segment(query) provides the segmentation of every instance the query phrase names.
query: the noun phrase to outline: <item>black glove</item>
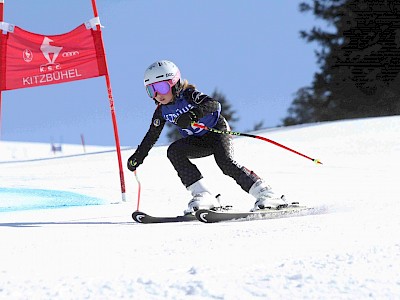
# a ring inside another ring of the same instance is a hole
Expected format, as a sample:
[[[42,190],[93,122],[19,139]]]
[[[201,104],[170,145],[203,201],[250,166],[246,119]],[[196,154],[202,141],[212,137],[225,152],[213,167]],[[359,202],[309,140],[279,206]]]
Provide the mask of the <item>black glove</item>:
[[[187,112],[178,116],[175,121],[175,122],[180,128],[185,129],[191,126],[192,122],[196,122],[204,116],[203,111],[199,108],[193,107],[195,108],[193,108]]]
[[[136,152],[128,159],[127,164],[128,169],[133,172],[133,170],[134,172],[141,163],[142,165],[143,160],[140,156],[139,152]]]

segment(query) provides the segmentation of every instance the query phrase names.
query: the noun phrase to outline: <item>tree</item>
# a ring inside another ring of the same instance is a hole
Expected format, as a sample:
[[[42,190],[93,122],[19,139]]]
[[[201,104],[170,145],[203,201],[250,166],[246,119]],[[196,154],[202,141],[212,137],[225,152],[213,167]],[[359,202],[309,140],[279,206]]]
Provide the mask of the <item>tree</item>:
[[[289,116],[283,120],[284,125],[350,118],[393,115],[400,114],[400,77],[400,2],[392,0],[377,1],[359,0],[313,0],[312,4],[300,3],[300,11],[305,12],[312,11],[317,18],[325,20],[330,26],[330,31],[314,27],[309,32],[301,31],[301,37],[308,42],[317,42],[321,48],[316,51],[317,60],[321,70],[315,74],[311,86],[300,88],[288,110]]]
[[[222,107],[221,113],[226,119],[229,123],[230,127],[233,129],[232,123],[236,123],[239,119],[235,116],[236,112],[237,111],[233,110],[232,106],[227,100],[225,95],[217,89],[215,89],[213,93],[212,92],[211,97],[221,103],[221,107]],[[167,122],[168,130],[167,135],[168,141],[172,142],[182,137],[176,128],[177,127]]]
[[[229,123],[231,129],[234,129],[234,123],[235,123],[240,119],[234,115],[236,115],[236,111],[235,111],[230,103],[227,99],[225,95],[217,89],[215,89],[211,96],[211,97],[219,102],[220,102],[222,108],[221,113]]]
[[[262,120],[258,122],[254,124],[254,125],[251,131],[255,131],[260,130],[264,128],[264,121]]]

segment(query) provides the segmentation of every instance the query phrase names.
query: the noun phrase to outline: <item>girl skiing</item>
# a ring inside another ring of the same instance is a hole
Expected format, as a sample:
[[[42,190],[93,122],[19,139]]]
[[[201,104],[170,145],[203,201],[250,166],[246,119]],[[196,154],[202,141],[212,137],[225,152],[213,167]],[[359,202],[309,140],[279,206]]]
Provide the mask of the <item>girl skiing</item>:
[[[198,122],[210,128],[215,128],[219,130],[229,130],[229,125],[221,113],[221,106],[218,101],[196,90],[195,86],[182,79],[179,69],[172,61],[162,60],[154,63],[147,68],[144,75],[144,84],[149,97],[155,100],[157,107],[153,115],[151,125],[145,136],[133,155],[128,159],[127,166],[130,171],[135,171],[138,166],[142,164],[151,149],[158,139],[166,122],[169,122],[177,126],[183,138],[174,142],[168,147],[167,155],[182,182],[192,196],[184,213],[187,214],[192,213],[199,209],[207,209],[220,206],[218,200],[214,197],[206,186],[202,175],[198,169],[189,159],[198,158],[214,155],[217,164],[224,174],[232,177],[242,189],[256,198],[253,210],[268,208],[275,209],[288,206],[283,195],[275,194],[269,185],[265,184],[263,180],[253,172],[235,162],[232,155],[232,137],[228,135],[218,134],[192,126],[192,122]]]

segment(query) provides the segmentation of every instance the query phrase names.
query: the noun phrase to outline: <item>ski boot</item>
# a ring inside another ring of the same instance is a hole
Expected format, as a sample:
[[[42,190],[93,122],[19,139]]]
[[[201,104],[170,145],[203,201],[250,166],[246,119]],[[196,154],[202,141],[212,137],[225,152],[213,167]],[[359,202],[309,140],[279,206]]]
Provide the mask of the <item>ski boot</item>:
[[[263,182],[262,180],[257,180],[249,190],[249,194],[256,198],[255,206],[250,211],[255,211],[261,209],[279,209],[289,206],[285,199],[284,195],[280,195],[273,192],[271,187]]]
[[[211,209],[215,207],[219,207],[220,205],[218,198],[212,196],[208,189],[206,188],[202,179],[187,187],[187,188],[191,193],[193,197],[188,204],[188,208],[184,212],[185,215],[190,214],[194,214],[196,210],[203,209]]]

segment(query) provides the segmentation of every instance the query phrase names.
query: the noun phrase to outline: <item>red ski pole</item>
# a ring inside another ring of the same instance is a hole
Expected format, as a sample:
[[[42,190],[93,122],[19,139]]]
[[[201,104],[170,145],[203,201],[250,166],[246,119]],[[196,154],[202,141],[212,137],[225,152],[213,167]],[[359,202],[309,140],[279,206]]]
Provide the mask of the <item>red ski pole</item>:
[[[322,166],[322,162],[317,159],[314,159],[308,156],[290,148],[274,141],[267,138],[261,136],[243,133],[231,131],[224,131],[212,128],[210,128],[202,124],[196,123],[193,122],[192,125],[196,127],[204,129],[208,131],[220,134],[225,134],[232,135],[249,137],[258,139],[271,143],[284,149],[290,151],[294,153],[310,160],[317,164],[321,164]]]
[[[137,174],[137,172],[135,169],[134,173],[138,186],[138,193],[137,202],[137,206],[136,210],[139,211],[140,202],[141,196],[141,184],[139,178]]]

